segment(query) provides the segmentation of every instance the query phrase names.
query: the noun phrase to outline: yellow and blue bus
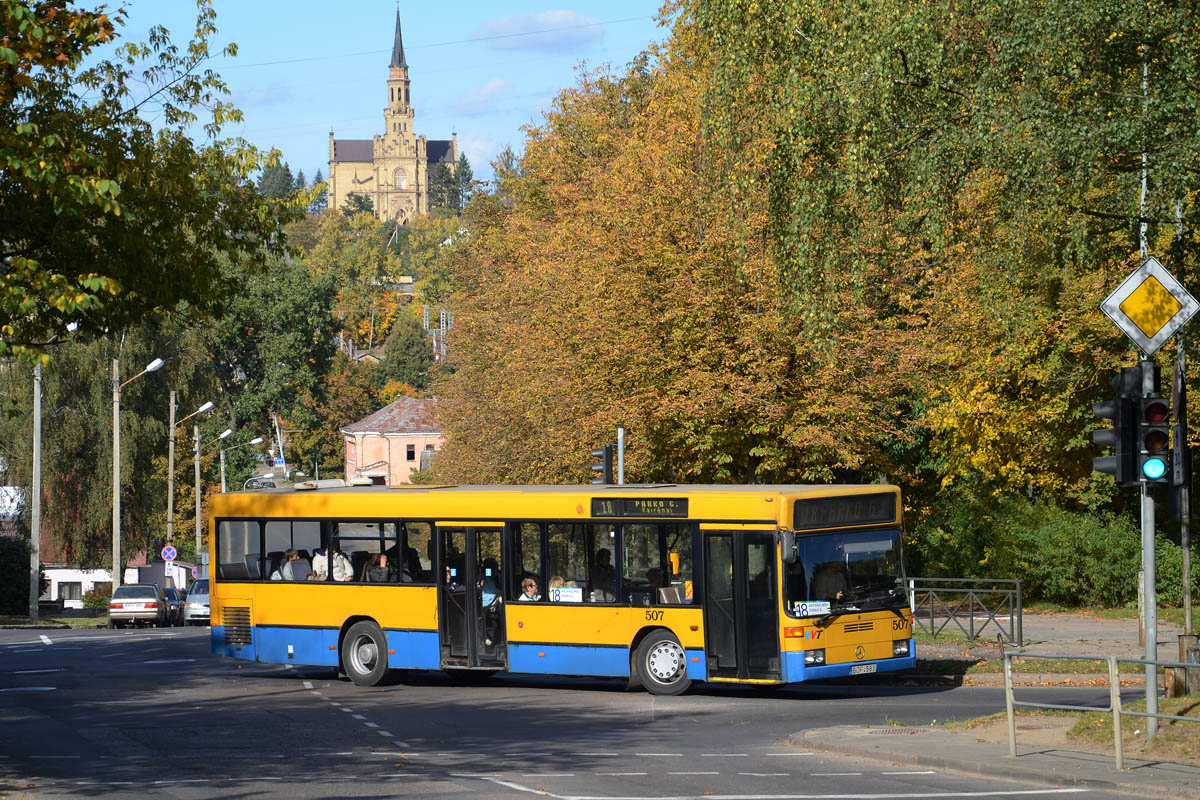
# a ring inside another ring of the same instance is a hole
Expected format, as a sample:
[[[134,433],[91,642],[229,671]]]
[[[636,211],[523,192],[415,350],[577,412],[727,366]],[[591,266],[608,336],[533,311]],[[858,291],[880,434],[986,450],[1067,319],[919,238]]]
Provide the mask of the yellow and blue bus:
[[[912,624],[902,570],[901,499],[892,486],[438,486],[306,488],[294,487],[216,495],[210,522],[211,642],[215,654],[262,662],[337,667],[359,685],[376,685],[393,669],[502,671],[554,675],[626,677],[657,694],[677,694],[695,681],[778,684],[910,669],[914,663]]]

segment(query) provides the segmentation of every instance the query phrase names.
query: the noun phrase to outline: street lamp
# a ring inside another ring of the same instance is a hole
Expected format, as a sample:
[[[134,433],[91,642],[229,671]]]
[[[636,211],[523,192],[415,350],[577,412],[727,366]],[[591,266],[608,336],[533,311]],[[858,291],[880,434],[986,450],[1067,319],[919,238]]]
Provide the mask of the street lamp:
[[[201,442],[199,425],[194,425],[194,461],[195,489],[195,540],[197,559],[203,564],[202,552],[201,515],[200,453],[202,448],[224,439],[232,434],[232,428],[227,428],[213,440],[202,445]],[[207,577],[207,567],[202,567],[203,576]]]
[[[114,590],[120,586],[122,577],[121,563],[120,492],[120,426],[119,419],[121,391],[124,386],[143,375],[160,369],[164,363],[162,359],[156,358],[140,372],[124,382],[120,382],[119,360],[114,358],[112,367],[113,417],[113,514],[112,537],[112,586]]]
[[[169,452],[168,475],[167,539],[167,543],[172,545],[173,537],[174,509],[174,479],[175,433],[176,428],[184,422],[193,417],[212,409],[214,405],[211,401],[206,401],[195,411],[175,422],[175,392],[171,390],[170,395]],[[196,556],[198,561],[200,556],[198,552]]]
[[[225,455],[226,451],[231,450],[238,449],[243,447],[261,444],[265,440],[260,436],[240,445],[235,445],[228,448],[222,448],[220,451],[220,468],[221,490],[222,494],[226,492],[226,460]]]

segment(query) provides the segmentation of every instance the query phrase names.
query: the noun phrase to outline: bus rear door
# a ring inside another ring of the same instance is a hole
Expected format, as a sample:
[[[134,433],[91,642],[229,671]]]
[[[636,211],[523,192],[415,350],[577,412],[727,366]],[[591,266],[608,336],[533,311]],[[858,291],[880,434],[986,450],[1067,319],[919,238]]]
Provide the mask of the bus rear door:
[[[442,667],[503,669],[506,665],[506,650],[504,617],[502,563],[502,529],[438,524],[441,562],[439,577],[439,629]]]

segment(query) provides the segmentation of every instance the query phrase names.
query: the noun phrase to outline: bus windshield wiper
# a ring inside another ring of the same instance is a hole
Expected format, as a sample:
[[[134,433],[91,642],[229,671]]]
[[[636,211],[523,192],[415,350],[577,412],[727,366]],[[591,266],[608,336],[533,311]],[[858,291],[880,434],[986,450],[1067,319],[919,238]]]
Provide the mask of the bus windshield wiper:
[[[846,614],[861,612],[863,610],[854,605],[848,605],[829,613],[817,619],[814,623],[817,626],[824,627],[832,623],[836,619]]]

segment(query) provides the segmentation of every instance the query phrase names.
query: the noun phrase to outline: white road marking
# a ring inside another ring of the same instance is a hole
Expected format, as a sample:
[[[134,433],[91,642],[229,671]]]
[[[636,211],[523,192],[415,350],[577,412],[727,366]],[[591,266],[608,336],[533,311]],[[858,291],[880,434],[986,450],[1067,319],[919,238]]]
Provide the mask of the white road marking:
[[[375,723],[371,722],[366,722],[365,725],[370,728],[379,728],[379,725]]]
[[[788,776],[790,773],[768,773],[746,772],[739,772],[737,775],[761,777],[779,777]]]
[[[644,772],[604,772],[595,774],[599,776],[644,776],[649,773]]]
[[[744,753],[726,753],[722,754],[704,753],[701,757],[748,757],[748,754]]]
[[[682,757],[683,753],[635,753],[634,755],[638,757]]]
[[[806,752],[788,753],[766,753],[765,755],[769,757],[785,757],[808,756],[814,755],[814,753],[810,751],[804,751]]]
[[[31,755],[30,759],[77,759],[82,756],[77,755]]]
[[[23,670],[15,671],[10,674],[26,674],[49,673],[64,671],[62,668],[56,668],[54,669],[41,669]]]
[[[310,690],[314,688],[311,682],[309,681],[304,681],[303,684],[304,688]],[[319,695],[319,692],[315,692],[313,693],[318,693]]]
[[[33,691],[51,691],[56,690],[57,687],[49,686],[35,686],[31,687],[15,687],[0,689],[0,692],[10,692]]]
[[[366,718],[365,716],[358,714],[354,714],[351,716],[355,719],[360,720],[365,720]]]
[[[810,773],[811,776],[860,776],[864,773],[858,772],[837,772],[833,773]]]
[[[576,752],[570,754],[579,757],[598,757],[603,756],[614,757],[619,755],[619,753],[613,752]]]
[[[32,649],[28,649],[14,650],[10,651],[15,654],[16,653],[24,653],[41,652],[41,648],[34,648]]]
[[[1028,796],[1083,793],[1090,790],[1083,788],[1060,788],[1008,791],[1002,790],[988,791],[938,792],[871,794],[755,794],[721,795],[716,794],[651,796],[643,795],[625,797],[613,796],[563,795],[486,775],[458,775],[454,777],[476,777],[517,791],[558,800],[902,800],[932,798],[976,798]],[[646,774],[642,773],[596,773],[601,774]]]
[[[52,645],[53,641],[45,634],[39,636],[40,640],[46,645]]]
[[[386,773],[381,776],[383,777],[406,777],[421,776],[424,774],[420,773],[396,772],[398,773]]]
[[[563,777],[574,777],[575,773],[531,773],[529,774],[522,774],[521,777],[530,778]]]
[[[936,771],[930,770],[925,771],[901,771],[885,772],[879,773],[885,775],[913,775],[936,774]]]
[[[688,775],[719,775],[720,773],[716,771],[684,771],[682,772],[668,772],[667,775],[677,775],[681,776]]]

